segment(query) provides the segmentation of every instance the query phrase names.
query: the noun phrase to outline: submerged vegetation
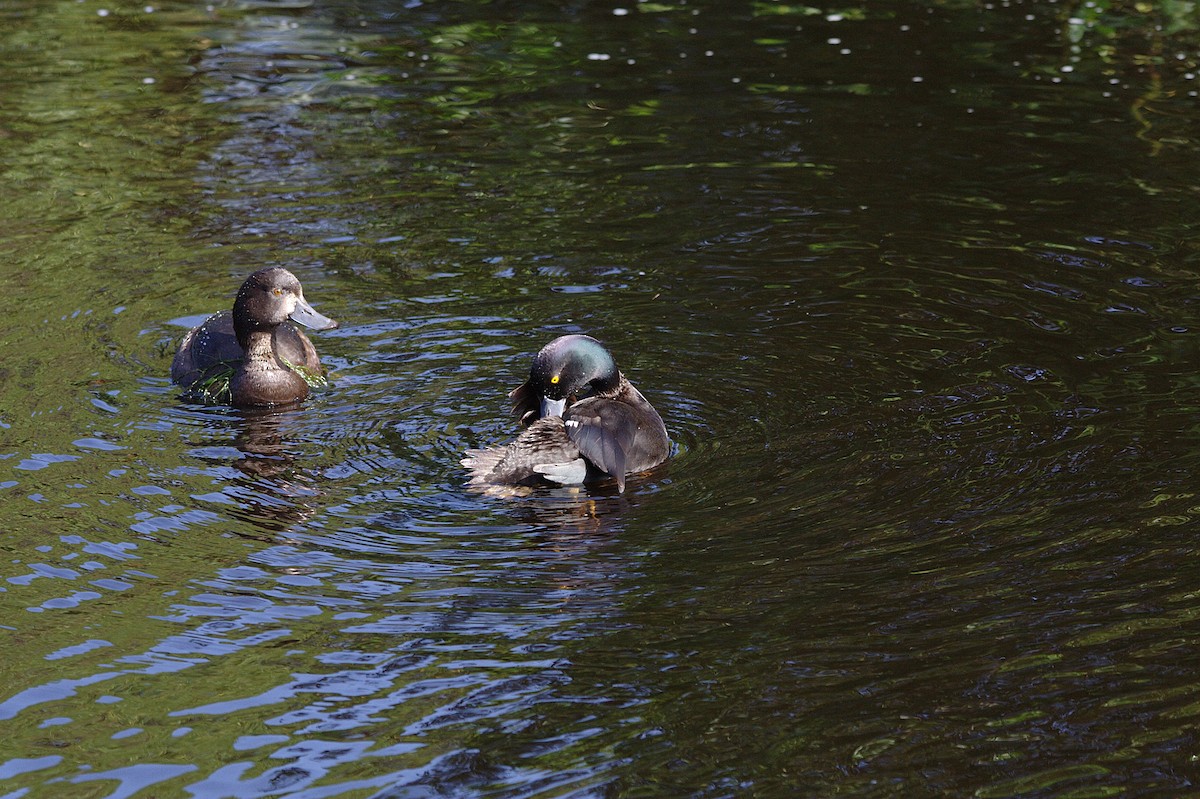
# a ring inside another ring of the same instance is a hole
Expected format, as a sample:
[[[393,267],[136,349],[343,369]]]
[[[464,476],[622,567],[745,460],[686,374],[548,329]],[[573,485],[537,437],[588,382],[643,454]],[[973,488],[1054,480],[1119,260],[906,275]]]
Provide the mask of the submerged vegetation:
[[[224,361],[217,366],[211,367],[205,374],[184,391],[183,397],[189,401],[204,404],[228,404],[231,400],[231,392],[230,385],[232,377],[241,361]]]

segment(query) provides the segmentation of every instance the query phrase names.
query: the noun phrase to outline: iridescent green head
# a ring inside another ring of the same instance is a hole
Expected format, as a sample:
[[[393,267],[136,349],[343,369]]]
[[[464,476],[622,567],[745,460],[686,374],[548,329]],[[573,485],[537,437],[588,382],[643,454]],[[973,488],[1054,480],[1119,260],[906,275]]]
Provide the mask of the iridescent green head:
[[[545,346],[534,358],[528,385],[532,386],[541,397],[541,416],[560,415],[568,405],[593,395],[613,390],[620,384],[620,373],[612,356],[600,342],[586,335],[567,335],[555,339]]]

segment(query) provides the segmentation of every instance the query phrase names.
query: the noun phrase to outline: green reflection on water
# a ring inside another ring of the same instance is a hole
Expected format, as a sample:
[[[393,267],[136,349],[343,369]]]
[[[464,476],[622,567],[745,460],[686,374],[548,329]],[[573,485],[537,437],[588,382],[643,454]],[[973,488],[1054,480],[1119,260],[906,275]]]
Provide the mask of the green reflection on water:
[[[45,448],[61,452],[96,410],[88,395],[117,406],[129,401],[135,377],[158,373],[158,343],[148,334],[131,361],[129,342],[162,316],[166,297],[181,286],[176,266],[196,256],[182,236],[191,226],[186,216],[195,168],[220,129],[209,108],[200,103],[185,59],[201,45],[192,31],[203,21],[198,13],[149,14],[145,25],[123,25],[124,12],[101,18],[90,4],[32,4],[16,30],[10,28],[0,45],[16,74],[5,79],[6,101],[0,113],[0,129],[7,135],[0,159],[0,178],[7,188],[0,196],[0,276],[12,301],[0,325],[0,346],[8,375],[1,414],[18,439],[34,438]],[[29,421],[46,413],[65,419],[57,425]]]
[[[177,313],[178,291],[189,295],[186,265],[203,257],[188,240],[196,166],[223,132],[213,108],[203,103],[188,60],[203,50],[207,15],[192,4],[171,4],[146,14],[143,3],[114,3],[102,17],[97,3],[6,3],[0,46],[5,97],[0,112],[0,272],[5,298],[1,329],[0,450],[15,479],[0,501],[0,526],[8,553],[8,654],[0,670],[8,699],[21,696],[21,689],[51,682],[79,697],[77,709],[104,697],[108,674],[151,666],[112,666],[110,658],[139,652],[174,633],[173,624],[159,620],[165,591],[215,563],[239,563],[247,549],[238,539],[218,538],[206,555],[145,560],[146,539],[133,544],[120,511],[146,487],[145,453],[163,449],[182,454],[177,437],[146,428],[142,380],[161,382],[166,319]],[[131,760],[149,748],[170,750],[169,731],[153,730],[116,742],[109,737],[127,727],[154,725],[164,692],[178,691],[151,677],[140,691],[119,690],[128,701],[81,713],[69,726],[42,723],[56,712],[39,707],[6,721],[6,756],[66,755],[61,773],[74,774],[77,763]],[[53,657],[88,639],[104,641],[91,652]]]
[[[5,453],[19,475],[0,514],[26,606],[54,612],[16,614],[15,649],[3,668],[6,685],[40,684],[44,657],[91,636],[112,645],[54,661],[59,674],[103,675],[113,659],[170,639],[177,650],[151,664],[191,669],[173,680],[150,670],[121,678],[121,703],[107,703],[105,681],[75,688],[76,724],[41,728],[41,708],[8,728],[37,752],[68,749],[105,767],[154,751],[169,762],[266,763],[273,753],[234,751],[241,734],[319,735],[276,715],[354,704],[311,674],[338,671],[329,654],[394,658],[423,599],[443,597],[447,618],[509,600],[513,572],[525,568],[531,597],[517,615],[569,618],[576,602],[617,633],[504,640],[506,619],[446,635],[449,647],[487,646],[499,665],[414,666],[397,686],[451,672],[541,677],[511,690],[546,700],[486,716],[424,732],[429,753],[396,756],[396,769],[465,746],[549,772],[596,766],[566,785],[597,785],[613,767],[633,795],[786,791],[798,781],[867,793],[934,760],[985,793],[1066,790],[1109,773],[1092,765],[988,773],[978,762],[1014,764],[1039,755],[1036,725],[1052,713],[1025,680],[1105,677],[1070,655],[1195,623],[1188,609],[1121,622],[1130,585],[1113,588],[1114,620],[1087,578],[1108,579],[1129,540],[1196,514],[1182,491],[1143,526],[1079,525],[1068,514],[1118,469],[1138,465],[1145,497],[1165,494],[1109,419],[1138,422],[1174,395],[1151,385],[1169,344],[1136,314],[1099,316],[1129,291],[1104,283],[1128,255],[1075,243],[1127,214],[1106,170],[1058,173],[1045,150],[1081,142],[1087,155],[1105,156],[1103,137],[1079,129],[1070,100],[995,85],[991,54],[973,59],[989,110],[1016,109],[993,127],[930,131],[937,95],[901,93],[888,58],[822,81],[775,64],[675,70],[677,47],[652,47],[660,28],[592,40],[583,25],[451,21],[380,45],[348,32],[276,45],[291,61],[270,66],[204,41],[222,27],[184,3],[149,14],[128,3],[99,18],[92,3],[35,7],[1,46],[22,89],[1,113],[5,289],[17,299],[1,329]],[[528,367],[524,352],[557,324],[601,329],[666,398],[693,447],[656,501],[621,508],[630,524],[602,555],[555,537],[496,552],[493,567],[447,568],[520,529],[527,506],[470,506],[422,534],[389,519],[437,515],[413,501],[446,485],[466,428],[506,435],[501,381]],[[235,475],[227,461],[249,453],[235,417],[187,417],[164,380],[175,316],[217,310],[242,272],[280,258],[337,274],[335,297],[367,331],[321,347],[350,361],[347,378],[289,431],[262,430],[258,468],[277,468],[293,491],[237,503],[275,483]],[[416,726],[472,691],[458,683],[366,716],[371,736],[413,744]],[[181,606],[217,611],[268,596],[278,638],[209,634]],[[73,569],[82,540],[129,545],[94,559],[132,587],[64,598],[76,584],[21,569]],[[867,15],[761,3],[753,18],[787,25],[754,37],[775,48],[795,41],[793,25],[880,22]],[[267,40],[277,34],[272,9],[305,15],[305,4],[221,7]],[[311,609],[317,600],[344,600],[380,624],[364,633]],[[989,172],[964,130],[995,156],[1017,139],[1035,144]],[[1083,621],[1062,623],[1027,600],[1027,582]],[[517,648],[533,644],[566,656],[561,668],[521,662]],[[638,4],[641,12],[691,21],[684,5]],[[1157,324],[1188,302],[1147,296]],[[378,552],[317,561],[374,535]],[[979,742],[975,727],[1013,727],[1012,740]],[[191,72],[223,58],[245,58],[217,78]],[[1145,704],[1169,694],[1148,690],[1105,707]],[[436,563],[430,574],[397,568],[423,555]],[[384,769],[365,759],[330,779]],[[1073,269],[1075,287],[1034,278]],[[783,110],[798,99],[848,107]],[[559,549],[567,566],[529,566]],[[1114,672],[1146,651],[1117,650]],[[136,725],[148,732],[114,743],[111,734]],[[395,687],[382,677],[364,706]],[[171,738],[194,715],[205,728]],[[162,707],[191,711],[164,723]],[[440,415],[448,397],[467,409]]]

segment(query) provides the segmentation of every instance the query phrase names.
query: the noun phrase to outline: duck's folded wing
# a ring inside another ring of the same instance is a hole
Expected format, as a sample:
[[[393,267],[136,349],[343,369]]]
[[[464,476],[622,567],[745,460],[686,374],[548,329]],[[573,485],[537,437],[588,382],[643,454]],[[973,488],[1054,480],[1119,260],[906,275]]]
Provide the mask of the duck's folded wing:
[[[637,422],[631,408],[623,403],[609,401],[605,402],[585,401],[570,408],[564,419],[567,435],[587,460],[616,479],[621,492],[624,488],[627,456],[632,447],[637,430]]]
[[[240,361],[244,353],[236,337],[230,311],[221,311],[211,316],[201,325],[191,330],[181,342],[172,362],[171,375],[173,381],[185,387],[189,387],[213,369],[225,368]]]
[[[285,323],[278,326],[273,333],[272,346],[276,355],[292,368],[300,367],[318,375],[323,372],[319,357],[313,344],[304,333],[290,323]]]

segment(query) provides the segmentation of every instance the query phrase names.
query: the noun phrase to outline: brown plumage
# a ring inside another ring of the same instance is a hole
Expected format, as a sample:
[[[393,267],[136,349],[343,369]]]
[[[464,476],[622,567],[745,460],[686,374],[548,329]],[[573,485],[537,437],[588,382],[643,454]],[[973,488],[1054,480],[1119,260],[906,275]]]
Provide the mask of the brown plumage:
[[[205,401],[218,400],[242,407],[258,407],[295,403],[308,397],[310,380],[322,380],[323,370],[312,342],[289,319],[319,330],[337,328],[337,322],[319,313],[305,300],[299,281],[286,269],[275,267],[257,271],[248,277],[239,290],[232,310],[216,313],[184,336],[173,360],[171,372],[172,380],[183,387],[190,398]]]
[[[665,461],[670,453],[670,441],[660,415],[638,390],[619,371],[610,353],[594,338],[572,334],[554,339],[535,356],[529,379],[510,394],[514,413],[527,427],[511,444],[467,452],[462,464],[471,472],[471,486],[524,486],[545,482],[571,484],[613,478],[622,492],[627,474],[645,471]]]

